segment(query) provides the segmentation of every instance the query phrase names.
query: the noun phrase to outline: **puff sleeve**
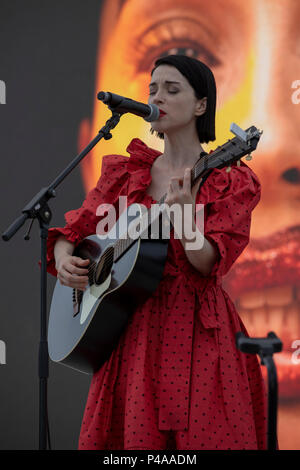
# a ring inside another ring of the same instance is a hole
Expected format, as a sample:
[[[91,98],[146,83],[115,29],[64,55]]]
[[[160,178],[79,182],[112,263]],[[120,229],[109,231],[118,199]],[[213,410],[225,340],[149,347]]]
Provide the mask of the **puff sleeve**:
[[[207,201],[205,210],[204,229],[204,235],[217,249],[219,256],[209,276],[222,277],[227,273],[235,261],[240,255],[248,244],[249,240],[251,221],[251,213],[260,200],[261,192],[261,185],[255,173],[242,161],[240,166],[234,165],[228,174],[225,169],[215,169],[208,179],[209,183],[206,188],[206,197]]]
[[[76,247],[83,239],[92,234],[96,233],[96,227],[102,216],[96,216],[97,207],[102,203],[113,204],[116,210],[117,217],[118,219],[118,199],[120,194],[126,194],[126,186],[128,174],[127,171],[127,165],[128,157],[120,155],[105,155],[102,159],[102,164],[101,175],[97,183],[96,187],[89,191],[81,207],[77,209],[65,213],[66,226],[62,227],[54,227],[49,229],[47,244],[47,271],[52,275],[57,276],[57,272],[55,268],[54,247],[58,238],[62,235]]]

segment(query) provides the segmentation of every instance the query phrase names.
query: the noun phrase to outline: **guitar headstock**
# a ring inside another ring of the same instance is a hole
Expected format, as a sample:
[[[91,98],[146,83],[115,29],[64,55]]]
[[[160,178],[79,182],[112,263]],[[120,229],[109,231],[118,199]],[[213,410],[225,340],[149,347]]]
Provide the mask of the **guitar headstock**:
[[[263,131],[259,131],[254,125],[245,130],[245,131],[234,123],[232,123],[230,129],[236,136],[233,139],[229,140],[223,145],[216,148],[213,153],[210,153],[205,164],[206,169],[221,168],[228,167],[226,171],[230,171],[231,165],[237,161],[239,165],[239,161],[243,156],[247,155],[246,160],[252,160],[251,152],[256,149],[258,142]]]

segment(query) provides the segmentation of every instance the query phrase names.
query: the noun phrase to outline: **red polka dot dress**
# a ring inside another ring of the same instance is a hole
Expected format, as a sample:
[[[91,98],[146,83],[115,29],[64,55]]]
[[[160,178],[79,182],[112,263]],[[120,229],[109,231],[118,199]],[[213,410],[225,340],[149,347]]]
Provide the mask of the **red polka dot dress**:
[[[247,332],[231,300],[222,287],[222,279],[248,243],[252,211],[260,199],[260,183],[251,169],[242,162],[240,167],[233,164],[231,172],[215,169],[210,174],[196,196],[196,203],[204,204],[204,236],[216,247],[219,257],[209,276],[205,277],[189,263],[180,240],[174,237],[174,230],[171,231],[167,258],[162,279],[153,295],[136,309],[111,356],[97,372],[93,375],[80,431],[79,449],[109,449],[113,450],[146,449],[212,450],[266,449],[266,392],[257,356],[241,353],[235,346],[235,335],[237,331]],[[151,166],[161,152],[151,149],[140,139],[134,138],[126,149],[130,156],[108,155],[103,157],[101,176],[95,188],[89,192],[81,208],[67,212],[65,228],[50,228],[48,243],[48,272],[56,275],[53,248],[58,237],[62,234],[76,245],[85,237],[95,233],[100,217],[95,215],[97,207],[104,203],[114,204],[118,216],[118,197],[126,194],[128,205],[138,201],[148,207],[155,201],[145,192],[151,182]]]

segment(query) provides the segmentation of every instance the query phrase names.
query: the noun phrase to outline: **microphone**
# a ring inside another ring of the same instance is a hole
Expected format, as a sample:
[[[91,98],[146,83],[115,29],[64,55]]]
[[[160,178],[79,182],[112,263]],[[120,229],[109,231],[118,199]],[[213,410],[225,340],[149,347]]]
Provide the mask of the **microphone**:
[[[109,105],[109,109],[123,113],[131,113],[143,117],[145,121],[150,122],[158,120],[160,116],[160,110],[156,105],[152,104],[148,105],[113,93],[100,91],[97,96],[98,100],[103,101],[104,103]]]

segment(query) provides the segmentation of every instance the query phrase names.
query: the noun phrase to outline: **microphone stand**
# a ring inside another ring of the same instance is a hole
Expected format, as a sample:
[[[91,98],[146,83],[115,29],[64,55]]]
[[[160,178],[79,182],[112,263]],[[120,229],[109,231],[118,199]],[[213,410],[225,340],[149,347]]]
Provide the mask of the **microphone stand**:
[[[56,196],[55,189],[103,137],[106,141],[112,138],[110,130],[116,127],[120,120],[121,115],[125,112],[118,112],[109,106],[109,108],[112,112],[112,116],[100,130],[98,134],[87,146],[80,154],[75,157],[72,161],[57,177],[48,187],[42,188],[22,210],[22,215],[17,218],[2,235],[3,241],[9,241],[28,219],[32,219],[29,229],[23,239],[29,240],[29,235],[34,219],[38,220],[40,228],[41,248],[40,296],[41,301],[40,308],[40,335],[38,365],[39,387],[39,450],[47,450],[47,437],[48,439],[49,449],[51,449],[47,404],[47,382],[49,375],[49,363],[47,333],[47,276],[46,263],[48,230],[52,215],[51,211],[48,205],[48,200]]]
[[[268,450],[277,450],[277,404],[278,394],[277,396],[278,389],[276,367],[273,358],[273,354],[282,350],[282,342],[276,335],[274,332],[269,332],[267,338],[254,338],[246,337],[244,333],[238,332],[236,335],[236,344],[237,348],[246,353],[251,354],[258,354],[261,360],[261,364],[267,366],[268,378],[268,433],[267,431],[268,439]]]

